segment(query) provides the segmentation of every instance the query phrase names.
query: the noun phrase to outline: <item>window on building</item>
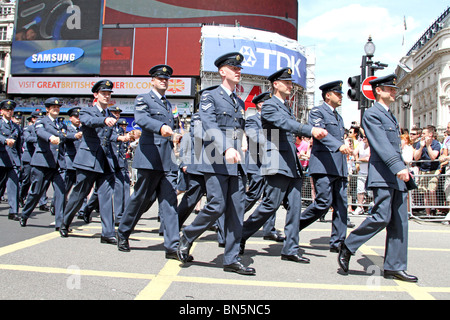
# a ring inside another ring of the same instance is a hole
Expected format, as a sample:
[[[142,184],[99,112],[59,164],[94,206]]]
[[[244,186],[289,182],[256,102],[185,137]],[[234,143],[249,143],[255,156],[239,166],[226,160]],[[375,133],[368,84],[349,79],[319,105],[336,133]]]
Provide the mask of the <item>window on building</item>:
[[[0,29],[0,40],[3,41],[8,40],[7,37],[7,27],[5,26],[1,26]]]

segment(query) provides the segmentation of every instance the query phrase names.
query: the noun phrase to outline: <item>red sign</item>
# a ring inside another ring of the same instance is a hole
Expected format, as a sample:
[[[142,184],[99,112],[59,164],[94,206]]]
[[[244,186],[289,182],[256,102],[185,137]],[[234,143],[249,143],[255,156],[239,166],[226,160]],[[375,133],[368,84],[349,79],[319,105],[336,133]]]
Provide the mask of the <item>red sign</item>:
[[[370,100],[375,100],[375,98],[372,91],[372,87],[369,82],[370,81],[375,79],[378,77],[372,76],[367,78],[363,81],[363,82],[361,86],[361,91],[366,98]]]

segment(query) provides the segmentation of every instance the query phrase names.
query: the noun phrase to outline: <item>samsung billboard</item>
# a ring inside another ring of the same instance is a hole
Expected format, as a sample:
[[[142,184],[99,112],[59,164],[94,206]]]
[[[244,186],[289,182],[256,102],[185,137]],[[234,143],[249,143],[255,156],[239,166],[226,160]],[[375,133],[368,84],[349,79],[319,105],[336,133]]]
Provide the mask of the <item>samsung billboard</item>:
[[[101,31],[104,0],[27,0],[17,2],[15,30],[12,46],[12,57],[11,74],[18,74],[100,74],[101,44]]]

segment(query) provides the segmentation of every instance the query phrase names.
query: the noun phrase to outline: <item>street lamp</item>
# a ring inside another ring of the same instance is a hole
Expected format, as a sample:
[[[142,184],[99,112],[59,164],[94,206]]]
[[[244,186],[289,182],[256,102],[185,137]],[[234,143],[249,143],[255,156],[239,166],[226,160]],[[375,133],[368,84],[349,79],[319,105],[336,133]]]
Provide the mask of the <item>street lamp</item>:
[[[373,76],[376,70],[382,70],[389,65],[379,62],[373,62],[372,59],[374,55],[376,47],[372,40],[370,35],[367,42],[364,47],[365,55],[362,56],[361,75],[361,83],[367,78]],[[361,111],[361,124],[365,110],[371,106],[371,101],[362,97],[361,98],[359,104],[359,108]]]
[[[402,102],[403,103],[402,107],[404,110],[404,122],[405,126],[409,127],[409,123],[407,123],[408,115],[409,112],[408,112],[412,105],[410,102],[410,94],[408,93],[408,89],[405,88],[403,95],[401,96]]]
[[[367,57],[370,58],[374,56],[375,49],[376,49],[375,45],[372,41],[371,35],[370,37],[369,35],[368,41],[365,45],[364,47],[364,51],[365,51]]]
[[[402,96],[403,108],[408,109],[412,108],[411,107],[410,98],[410,94],[409,96],[408,91],[409,90],[405,89],[404,94]]]

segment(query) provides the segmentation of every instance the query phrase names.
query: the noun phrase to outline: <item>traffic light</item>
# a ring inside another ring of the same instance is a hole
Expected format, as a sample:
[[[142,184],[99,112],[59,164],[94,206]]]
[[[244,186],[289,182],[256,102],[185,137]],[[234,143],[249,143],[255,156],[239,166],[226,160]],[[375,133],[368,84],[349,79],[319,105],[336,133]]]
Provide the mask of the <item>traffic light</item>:
[[[348,84],[350,88],[347,93],[348,96],[351,101],[360,101],[361,99],[361,93],[360,89],[361,85],[361,76],[359,75],[357,76],[349,77],[348,80]]]

